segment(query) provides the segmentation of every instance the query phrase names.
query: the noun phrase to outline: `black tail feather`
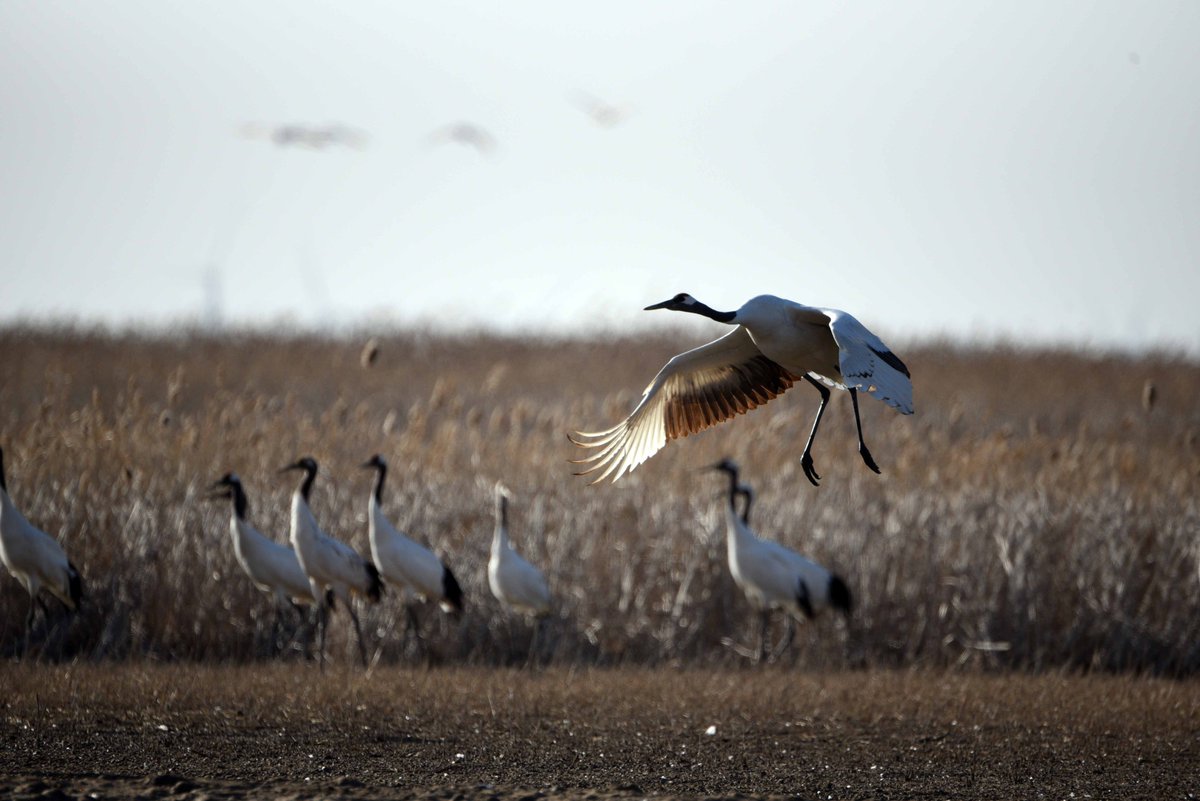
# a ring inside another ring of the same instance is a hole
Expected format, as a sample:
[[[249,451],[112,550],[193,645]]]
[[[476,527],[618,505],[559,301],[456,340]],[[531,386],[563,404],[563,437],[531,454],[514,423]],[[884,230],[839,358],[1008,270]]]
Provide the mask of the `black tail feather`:
[[[842,579],[835,575],[830,578],[829,592],[830,605],[834,608],[839,610],[847,616],[849,616],[853,608],[853,601],[851,593],[848,587]]]
[[[796,599],[800,608],[807,618],[811,620],[815,616],[807,586],[806,586],[802,579],[799,583]]]
[[[461,612],[463,608],[463,594],[460,586],[452,572],[447,566],[443,565],[444,570],[443,575],[443,599],[441,603],[443,607],[448,611],[457,612]]]
[[[336,609],[336,594],[333,588],[331,587],[326,589],[325,596],[325,601],[328,609],[332,611]]]
[[[365,567],[368,578],[368,588],[366,593],[369,600],[373,602],[378,602],[382,596],[383,590],[383,584],[380,574],[374,564],[370,562],[365,562]]]
[[[68,562],[69,595],[75,608],[78,608],[83,598],[83,591],[81,575],[72,563]]]

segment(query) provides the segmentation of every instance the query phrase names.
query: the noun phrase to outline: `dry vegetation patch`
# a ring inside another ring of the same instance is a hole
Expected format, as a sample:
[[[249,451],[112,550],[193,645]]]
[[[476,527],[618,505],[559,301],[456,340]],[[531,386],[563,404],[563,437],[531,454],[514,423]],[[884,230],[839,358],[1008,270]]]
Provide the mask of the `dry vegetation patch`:
[[[204,488],[228,469],[243,476],[256,526],[284,541],[292,479],[275,471],[305,453],[323,465],[312,499],[315,513],[328,530],[366,553],[369,476],[356,466],[377,451],[393,464],[385,510],[396,523],[443,554],[465,588],[468,610],[459,622],[425,611],[434,661],[470,665],[521,660],[531,631],[499,609],[486,588],[485,564],[492,523],[490,488],[500,478],[513,490],[513,544],[548,574],[557,607],[549,632],[556,664],[731,665],[739,659],[720,639],[751,640],[753,615],[727,574],[716,477],[696,469],[731,454],[758,489],[757,528],[845,574],[858,604],[848,627],[829,616],[803,629],[789,660],[816,667],[916,665],[1133,670],[1184,676],[1200,669],[1200,486],[1200,366],[1165,355],[1130,357],[923,345],[900,349],[914,376],[917,414],[903,418],[876,402],[863,404],[865,432],[884,475],[867,472],[855,453],[852,416],[845,396],[835,396],[814,455],[824,485],[811,488],[796,463],[818,399],[803,385],[743,418],[671,446],[619,484],[590,487],[571,473],[568,431],[609,425],[625,415],[662,361],[688,343],[676,335],[636,342],[541,341],[374,333],[378,356],[364,368],[364,336],[333,339],[252,335],[147,337],[9,328],[0,334],[0,430],[13,497],[34,523],[60,537],[84,575],[90,604],[50,649],[66,657],[249,661],[274,654],[267,636],[275,610],[240,571],[230,549],[226,506],[204,500]],[[417,656],[400,642],[404,611],[393,596],[365,613],[378,664],[410,663]],[[0,578],[0,651],[16,654],[27,600],[15,581]],[[344,619],[334,626],[336,659],[352,659]],[[1142,404],[1147,380],[1155,384],[1156,404]]]

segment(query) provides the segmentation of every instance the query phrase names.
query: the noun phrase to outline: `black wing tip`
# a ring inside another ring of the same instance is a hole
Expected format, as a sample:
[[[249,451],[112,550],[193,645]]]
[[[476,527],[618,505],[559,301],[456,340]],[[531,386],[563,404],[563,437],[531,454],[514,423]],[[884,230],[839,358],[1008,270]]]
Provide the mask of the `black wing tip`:
[[[894,369],[904,374],[906,377],[911,379],[910,371],[902,360],[889,350],[885,349],[881,351],[874,348],[869,349],[878,356],[887,364]]]
[[[80,604],[83,597],[83,588],[81,575],[72,562],[68,561],[68,571],[69,595],[73,603],[77,608]]]
[[[853,601],[851,593],[846,583],[838,575],[833,575],[830,580],[829,589],[830,605],[847,616],[851,614],[853,607]]]
[[[381,599],[383,592],[383,584],[381,576],[375,565],[368,561],[364,563],[366,572],[368,577],[368,586],[366,594],[368,598],[371,602],[377,602]]]
[[[460,585],[452,572],[448,566],[443,565],[443,595],[445,604],[450,607],[451,611],[457,613],[463,611],[463,593]]]

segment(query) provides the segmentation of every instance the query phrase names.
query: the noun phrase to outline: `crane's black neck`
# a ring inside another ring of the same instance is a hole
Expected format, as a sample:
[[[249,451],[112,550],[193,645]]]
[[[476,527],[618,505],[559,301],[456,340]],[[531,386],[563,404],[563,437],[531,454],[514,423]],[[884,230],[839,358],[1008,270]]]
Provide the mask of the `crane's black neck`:
[[[6,479],[5,478],[3,460],[3,449],[0,447],[0,489],[7,491]]]
[[[720,468],[728,475],[730,480],[729,499],[730,505],[736,509],[736,498],[738,494],[739,477],[738,470],[725,467]]]
[[[387,465],[378,462],[375,466],[377,473],[373,493],[377,504],[382,507],[382,493],[387,471]]]
[[[245,520],[248,513],[248,500],[240,481],[235,481],[230,484],[231,494],[234,511],[238,519]]]
[[[316,476],[316,471],[315,467],[304,466],[305,477],[300,486],[300,491],[306,503],[309,502],[312,486]]]
[[[741,495],[745,499],[745,503],[741,518],[742,522],[748,526],[750,522],[750,516],[751,506],[753,502],[753,493],[744,489],[739,489],[736,493]]]
[[[686,311],[704,316],[719,322],[727,324],[732,324],[735,320],[737,312],[733,311],[723,312],[715,310],[700,301],[693,299],[691,304],[678,308],[682,311]]]
[[[497,497],[496,509],[497,519],[502,528],[507,529],[508,525],[508,510],[507,499],[503,494]]]

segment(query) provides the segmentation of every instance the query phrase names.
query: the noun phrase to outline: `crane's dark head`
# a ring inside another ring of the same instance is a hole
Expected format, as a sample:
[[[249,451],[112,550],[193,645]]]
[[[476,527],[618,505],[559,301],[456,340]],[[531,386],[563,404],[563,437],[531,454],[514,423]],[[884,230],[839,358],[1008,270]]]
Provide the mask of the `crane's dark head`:
[[[736,485],[740,469],[736,462],[727,457],[709,467],[710,469],[722,471],[730,475]]]
[[[662,302],[645,307],[645,310],[667,309],[683,311],[692,311],[702,304],[687,293],[680,293],[672,298]]]
[[[318,469],[316,461],[311,456],[305,456],[294,463],[286,466],[279,471],[282,473],[297,470],[304,471],[305,476],[300,486],[299,491],[306,502],[309,500],[312,486]]]
[[[248,509],[248,503],[240,480],[236,473],[228,472],[210,486],[209,499],[232,499],[238,516],[244,518]]]
[[[223,488],[230,489],[234,486],[241,486],[240,480],[236,473],[228,472],[211,485],[210,489],[217,490]],[[228,491],[223,495],[228,496]]]
[[[317,463],[311,456],[305,456],[295,462],[280,469],[280,473],[298,470],[303,470],[309,477],[313,476],[317,473],[318,467]]]
[[[375,454],[367,461],[359,466],[364,469],[386,470],[388,466],[386,460],[379,454]]]
[[[722,323],[733,324],[737,315],[735,311],[723,312],[715,310],[686,293],[679,293],[671,299],[645,307],[644,310],[667,309],[689,312],[701,315]]]

